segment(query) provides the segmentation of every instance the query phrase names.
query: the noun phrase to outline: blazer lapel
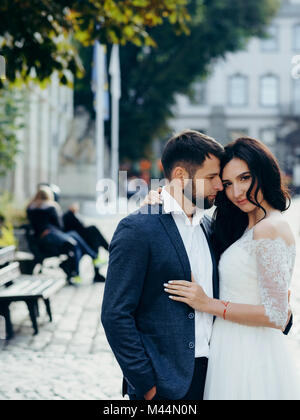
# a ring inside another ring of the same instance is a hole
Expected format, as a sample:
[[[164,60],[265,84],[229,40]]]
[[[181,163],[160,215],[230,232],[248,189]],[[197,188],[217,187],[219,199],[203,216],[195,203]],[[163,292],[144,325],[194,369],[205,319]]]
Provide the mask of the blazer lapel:
[[[213,294],[214,298],[218,299],[219,297],[219,282],[218,269],[217,262],[215,257],[214,252],[210,239],[208,232],[210,232],[210,227],[208,223],[206,218],[204,217],[202,222],[201,223],[201,227],[206,237],[209,247],[212,260],[213,268]]]
[[[167,233],[171,240],[173,245],[177,252],[178,257],[184,271],[186,278],[184,279],[191,282],[191,269],[188,256],[182,239],[172,215],[163,212],[162,206],[159,206],[159,218]],[[210,227],[210,223],[205,216],[200,226],[203,230],[207,240],[209,247],[211,255],[213,267],[213,292],[214,298],[219,298],[219,286],[218,269],[216,260],[211,242],[209,237]]]
[[[185,274],[185,279],[183,280],[191,281],[191,269],[187,253],[182,239],[175,222],[171,214],[160,214],[160,220],[165,229],[167,234],[170,238],[175,249],[176,249],[179,261],[181,262],[182,267]]]

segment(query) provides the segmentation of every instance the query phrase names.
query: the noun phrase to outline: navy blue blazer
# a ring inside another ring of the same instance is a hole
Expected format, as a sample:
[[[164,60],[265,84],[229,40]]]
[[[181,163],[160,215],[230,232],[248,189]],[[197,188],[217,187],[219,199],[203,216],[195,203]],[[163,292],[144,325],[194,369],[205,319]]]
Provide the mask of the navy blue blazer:
[[[168,399],[180,399],[187,393],[193,377],[195,353],[195,331],[194,310],[184,303],[172,301],[164,290],[163,284],[170,280],[183,279],[191,281],[191,270],[189,260],[182,239],[171,214],[164,214],[161,204],[156,206],[145,206],[122,220],[117,227],[110,245],[110,258],[103,300],[101,319],[108,341],[124,375],[123,394],[132,393],[141,397],[156,384],[158,396]],[[210,219],[206,215],[201,224],[208,241],[213,261],[213,291],[215,299],[219,297],[219,289],[217,265],[210,243]]]

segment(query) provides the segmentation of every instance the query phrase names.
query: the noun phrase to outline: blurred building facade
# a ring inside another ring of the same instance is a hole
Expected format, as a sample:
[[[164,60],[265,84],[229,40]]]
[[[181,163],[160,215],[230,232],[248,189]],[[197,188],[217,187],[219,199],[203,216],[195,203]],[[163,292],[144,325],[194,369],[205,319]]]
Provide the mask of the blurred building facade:
[[[16,98],[21,104],[19,108],[20,117],[17,123],[23,127],[17,131],[19,153],[16,154],[14,170],[8,171],[5,177],[0,177],[0,192],[6,191],[10,193],[16,206],[23,207],[35,193],[38,183],[52,183],[57,185],[61,188],[60,202],[64,208],[75,201],[81,204],[94,214],[95,210],[95,203],[97,174],[95,146],[95,122],[87,111],[81,107],[74,109],[74,92],[72,88],[60,84],[57,74],[53,73],[50,84],[44,89],[37,84],[32,83],[29,87],[18,89],[14,92]],[[108,176],[110,160],[109,150],[106,144],[105,151],[105,175]]]
[[[212,70],[208,79],[196,82],[193,87],[193,97],[178,96],[175,108],[175,118],[169,122],[173,130],[179,131],[185,128],[196,129],[212,136],[224,144],[235,138],[246,135],[260,139],[269,146],[276,155],[285,171],[291,178],[296,187],[300,189],[300,78],[295,78],[295,66],[292,62],[293,57],[300,55],[300,2],[296,0],[285,0],[277,15],[271,23],[268,29],[268,38],[264,39],[252,38],[244,51],[227,54],[224,59],[216,61],[212,66]]]
[[[69,87],[60,85],[58,77],[55,72],[51,78],[51,82],[46,89],[41,89],[36,83],[16,94],[22,96],[23,105],[22,108],[22,117],[19,122],[24,126],[17,133],[19,144],[19,152],[16,157],[16,162],[14,170],[10,171],[6,176],[0,180],[0,186],[1,190],[9,191],[17,204],[22,205],[34,194],[38,183],[42,182],[57,183],[59,170],[59,153],[62,145],[68,136],[73,118],[73,90]]]
[[[74,109],[74,117],[69,127],[69,132],[65,140],[60,149],[58,177],[58,184],[61,189],[61,201],[62,205],[67,206],[76,200],[81,206],[82,213],[90,213],[94,215],[96,211],[95,203],[97,176],[96,151],[95,140],[96,140],[95,125],[95,121],[90,114],[84,107],[79,106]],[[104,168],[104,176],[109,178],[110,174],[110,151],[105,141],[104,160],[103,158]]]

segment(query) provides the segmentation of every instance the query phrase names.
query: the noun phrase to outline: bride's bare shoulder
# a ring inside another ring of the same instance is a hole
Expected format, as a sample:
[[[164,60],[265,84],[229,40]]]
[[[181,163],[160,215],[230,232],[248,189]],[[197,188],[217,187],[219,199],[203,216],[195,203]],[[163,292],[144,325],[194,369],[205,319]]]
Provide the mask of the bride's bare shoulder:
[[[284,217],[269,217],[259,222],[254,228],[253,239],[257,240],[262,239],[272,239],[274,240],[280,237],[289,245],[295,243],[294,236],[290,227],[287,221],[282,218]]]

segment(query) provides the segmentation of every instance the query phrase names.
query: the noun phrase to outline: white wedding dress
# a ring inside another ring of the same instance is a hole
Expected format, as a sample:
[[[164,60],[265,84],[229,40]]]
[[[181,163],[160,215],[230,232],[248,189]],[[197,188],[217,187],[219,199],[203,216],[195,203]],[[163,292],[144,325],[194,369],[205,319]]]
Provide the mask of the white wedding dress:
[[[204,396],[204,400],[269,400],[300,399],[300,384],[293,359],[288,344],[288,339],[280,330],[273,328],[245,326],[217,318],[214,323],[210,346],[210,354]],[[266,313],[271,321],[283,326],[287,317],[288,306],[287,293],[290,285],[296,254],[295,246],[288,246],[282,238],[253,240],[253,228],[246,231],[243,236],[222,254],[219,265],[220,283],[220,299],[229,302],[259,305],[264,305]]]

